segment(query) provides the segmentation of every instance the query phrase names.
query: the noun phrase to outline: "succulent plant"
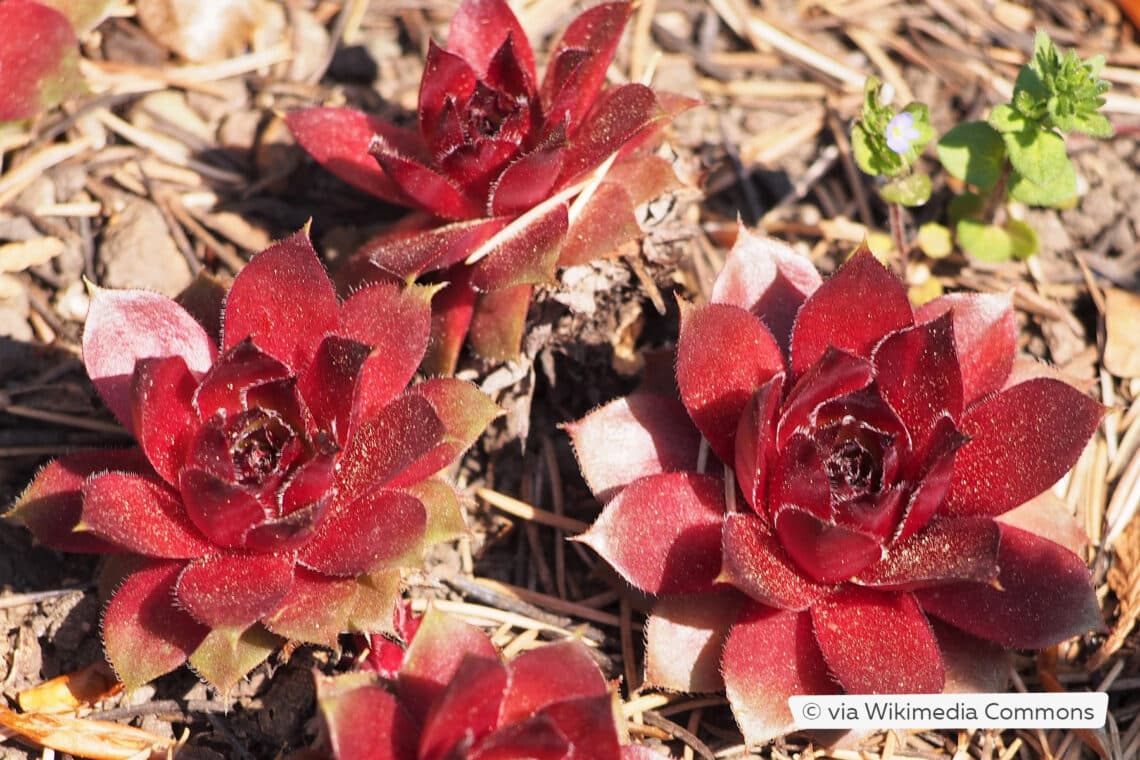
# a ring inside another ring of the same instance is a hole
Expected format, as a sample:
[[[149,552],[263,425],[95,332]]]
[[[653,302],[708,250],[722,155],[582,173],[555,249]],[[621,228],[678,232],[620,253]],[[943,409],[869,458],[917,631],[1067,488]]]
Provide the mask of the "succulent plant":
[[[82,90],[83,82],[78,68],[79,58],[78,39],[70,21],[64,14],[52,7],[30,0],[7,0],[0,4],[0,25],[4,30],[0,42],[0,122],[28,119],[55,105],[65,98]]]
[[[661,755],[636,745],[623,745],[613,692],[584,645],[572,639],[541,645],[505,663],[489,638],[480,629],[431,608],[412,628],[406,652],[392,662],[397,667],[382,678],[367,670],[331,678],[318,677],[318,703],[326,729],[328,749],[336,760],[505,760],[524,757],[545,760],[661,760]]]
[[[648,683],[673,690],[710,691],[724,688],[747,741],[759,744],[792,728],[787,696],[816,693],[909,693],[1000,689],[1006,676],[1004,648],[1043,648],[1101,625],[1088,568],[1075,551],[1083,532],[1043,492],[1072,466],[1100,421],[1103,407],[1038,362],[1015,359],[1015,320],[1008,296],[948,294],[913,312],[904,286],[862,247],[825,283],[810,262],[778,242],[741,233],[705,306],[683,306],[673,389],[661,382],[598,409],[569,428],[586,481],[607,507],[582,538],[638,589],[659,597],[647,627]]]
[[[113,590],[102,620],[107,657],[128,687],[146,682],[187,662],[206,680],[225,689],[268,655],[283,637],[330,645],[342,630],[388,631],[403,567],[420,565],[424,546],[464,530],[456,493],[438,473],[470,445],[499,410],[468,382],[434,378],[409,387],[429,337],[431,288],[377,284],[362,288],[340,303],[304,231],[260,252],[238,275],[224,300],[224,324],[217,335],[204,325],[218,324],[220,303],[199,321],[175,301],[144,291],[95,290],[83,337],[83,363],[104,402],[138,441],[138,449],[78,451],[48,465],[22,495],[12,513],[41,541],[60,550],[111,553],[103,588]]]
[[[421,210],[422,216],[370,241],[356,254],[352,278],[412,281],[425,275],[448,286],[435,302],[432,346],[426,366],[433,371],[450,373],[465,337],[484,356],[503,358],[517,353],[534,285],[552,282],[557,267],[583,263],[608,253],[641,235],[633,207],[660,194],[677,180],[667,162],[646,152],[645,143],[692,101],[635,84],[605,87],[606,72],[632,8],[627,2],[610,2],[588,9],[564,30],[540,82],[528,38],[505,0],[464,0],[452,21],[446,49],[431,42],[420,88],[417,130],[407,130],[366,114],[345,108],[313,108],[290,113],[288,123],[300,144],[332,173],[383,200]]]

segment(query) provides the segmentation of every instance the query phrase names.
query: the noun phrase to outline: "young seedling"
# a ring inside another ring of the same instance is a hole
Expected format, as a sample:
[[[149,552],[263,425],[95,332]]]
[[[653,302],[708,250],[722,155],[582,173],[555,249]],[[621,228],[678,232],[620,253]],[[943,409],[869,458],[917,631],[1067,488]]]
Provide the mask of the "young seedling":
[[[1102,55],[1083,61],[1073,51],[1061,52],[1044,31],[1036,35],[1033,58],[1020,69],[1010,102],[994,107],[986,120],[966,122],[951,128],[937,143],[936,152],[944,170],[970,187],[951,201],[947,214],[959,246],[975,259],[994,262],[1029,257],[1038,251],[1038,238],[1033,228],[1009,214],[1008,202],[1041,207],[1065,207],[1077,201],[1077,175],[1066,149],[1065,136],[1075,132],[1102,138],[1112,137],[1114,128],[1099,110],[1110,84],[1098,78],[1105,61]],[[901,206],[923,205],[930,197],[930,177],[913,167],[918,156],[932,136],[924,104],[911,104],[896,114],[881,100],[882,84],[872,76],[867,82],[863,112],[853,128],[852,142],[856,161],[865,172],[888,179],[879,192],[890,205],[892,231],[900,253],[908,250],[901,228]],[[945,253],[944,237],[931,229],[917,241],[922,249],[935,256]]]

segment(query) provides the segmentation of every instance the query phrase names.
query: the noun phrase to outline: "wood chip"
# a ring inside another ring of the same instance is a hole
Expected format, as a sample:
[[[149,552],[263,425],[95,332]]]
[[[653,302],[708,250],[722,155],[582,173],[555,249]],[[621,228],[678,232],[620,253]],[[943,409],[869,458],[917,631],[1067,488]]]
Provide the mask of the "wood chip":
[[[1106,338],[1104,352],[1104,364],[1108,371],[1117,377],[1130,378],[1140,377],[1140,295],[1116,288],[1112,288],[1105,291],[1105,314]]]

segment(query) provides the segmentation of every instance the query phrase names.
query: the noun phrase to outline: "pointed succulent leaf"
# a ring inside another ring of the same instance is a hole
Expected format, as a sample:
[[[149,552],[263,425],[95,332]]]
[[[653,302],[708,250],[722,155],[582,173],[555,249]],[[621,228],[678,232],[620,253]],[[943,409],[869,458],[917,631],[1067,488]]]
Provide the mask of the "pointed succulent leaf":
[[[519,354],[527,316],[533,297],[534,285],[525,284],[478,294],[473,309],[468,329],[468,340],[472,350],[485,359],[492,361],[506,361],[516,358]]]
[[[596,100],[567,151],[564,167],[559,184],[565,187],[574,184],[632,141],[644,130],[666,117],[653,91],[641,84],[629,84],[605,90]]]
[[[699,453],[700,435],[686,414],[684,406],[675,397],[651,392],[638,392],[598,408],[579,421],[566,425],[582,472],[593,493],[604,503],[632,481],[650,475],[696,469]]]
[[[817,582],[800,570],[784,550],[779,541],[771,532],[769,526],[754,515],[736,513],[727,515],[724,524],[723,544],[724,562],[720,580],[729,583],[758,602],[781,609],[798,610],[807,609],[827,596],[834,590],[832,586]]]
[[[613,58],[622,33],[632,10],[630,3],[612,2],[595,6],[577,17],[566,29],[550,54],[550,61],[541,88],[541,97],[546,112],[553,118],[566,121],[571,132],[576,128],[597,96],[605,80],[605,74]]]
[[[218,350],[200,324],[188,313],[173,301],[156,293],[138,290],[106,290],[95,287],[83,334],[83,359],[88,374],[104,402],[122,424],[133,432],[134,418],[131,406],[131,385],[137,362],[143,359],[180,356],[190,371],[199,375],[209,370]]]
[[[455,279],[433,298],[431,333],[427,350],[421,364],[421,371],[430,376],[449,376],[454,374],[459,355],[470,328],[479,295],[467,283],[468,268],[460,264],[444,271],[444,275],[455,275]],[[509,331],[513,336],[515,320],[508,323],[506,328],[493,323],[491,333],[494,337],[492,344],[498,347],[510,343],[500,335]],[[521,341],[521,323],[516,331]]]
[[[273,613],[263,620],[266,627],[275,634],[292,640],[312,642],[335,649],[339,633],[349,630],[348,619],[356,598],[357,584],[355,579],[333,578],[298,567],[295,572],[288,596]]]
[[[306,566],[326,575],[349,577],[390,568],[418,565],[422,558],[428,514],[422,503],[410,494],[379,488],[365,492],[351,502],[340,501],[327,513],[316,533],[298,552],[298,560]]]
[[[758,746],[793,729],[794,721],[786,698],[800,694],[832,694],[838,691],[814,636],[810,613],[779,610],[753,603],[746,608],[730,631],[723,654],[722,667],[730,706],[748,746]]]
[[[945,509],[952,514],[999,515],[1041,493],[1072,467],[1100,421],[1104,407],[1076,389],[1058,380],[1041,378],[1026,381],[982,400],[965,413],[960,428],[971,439],[958,453]]]
[[[348,620],[348,629],[355,632],[383,633],[391,630],[395,607],[398,601],[401,584],[401,570],[396,569],[380,571],[356,577],[356,594]]]
[[[593,527],[579,539],[595,550],[636,588],[650,594],[698,592],[708,590],[720,571],[721,559],[720,543],[721,525],[725,509],[722,483],[718,478],[689,472],[648,476],[630,484],[611,501]]]
[[[198,419],[192,402],[198,383],[180,355],[167,357],[143,359],[137,363],[131,390],[135,436],[155,470],[167,483],[177,486],[178,472],[184,463],[189,436]]]
[[[1008,685],[1012,658],[1004,648],[991,642],[975,637],[934,618],[930,618],[931,627],[935,634],[942,657],[945,678],[943,693],[994,693],[1006,691]]]
[[[691,417],[722,461],[733,462],[736,430],[739,418],[755,392],[775,375],[784,371],[784,359],[775,339],[759,320],[739,307],[723,304],[708,305],[683,309],[681,329],[677,351],[677,379],[682,399]]]
[[[556,143],[552,145],[539,147],[510,164],[499,176],[492,187],[489,202],[489,213],[495,216],[520,214],[549,197],[562,168],[566,150],[565,145]]]
[[[199,676],[224,693],[229,691],[233,686],[277,649],[284,642],[260,625],[254,625],[246,629],[222,628],[212,630],[189,657],[188,664]]]
[[[457,670],[424,720],[421,734],[419,752],[423,760],[444,760],[454,755],[456,749],[470,743],[477,743],[496,728],[499,710],[507,684],[507,672],[498,657],[490,658],[468,655],[460,663]]]
[[[997,560],[1000,531],[996,522],[989,518],[961,518],[935,521],[908,540],[893,545],[884,560],[860,574],[858,582],[870,586],[908,589],[925,587],[936,583],[963,580],[988,583],[996,579],[998,572]]]
[[[849,586],[811,610],[813,631],[830,670],[848,694],[908,694],[941,692],[944,681],[943,667],[937,643],[930,625],[912,596],[905,593],[880,592]]]
[[[405,196],[391,179],[369,154],[368,150],[374,136],[381,135],[387,143],[405,155],[417,155],[424,149],[417,134],[401,129],[379,118],[346,108],[311,108],[291,112],[286,117],[286,123],[301,146],[326,169],[341,179],[364,191],[387,201],[400,204],[405,203]]]
[[[952,316],[956,352],[962,376],[963,400],[967,406],[1002,387],[1011,370],[1016,349],[1016,328],[1011,295],[1007,294],[951,294],[940,297],[923,305],[916,313],[917,322],[930,322],[948,311]]]
[[[437,476],[423,480],[404,489],[422,503],[427,516],[424,540],[425,546],[452,540],[468,534],[468,530],[460,503],[459,496],[454,486],[445,479]]]
[[[212,551],[212,546],[188,519],[179,501],[178,492],[151,476],[106,471],[86,479],[81,488],[83,501],[82,528],[120,547],[148,557],[176,559],[191,559]]]
[[[1011,526],[1001,524],[1001,538],[998,555],[999,573],[996,586],[963,582],[921,590],[915,593],[925,611],[975,636],[1009,647],[1040,648],[1056,644],[1070,637],[1099,628],[1103,625],[1088,569],[1079,557],[1058,544]]]
[[[429,607],[421,621],[419,629],[408,647],[397,684],[397,692],[401,701],[417,721],[422,722],[466,657],[497,661],[498,653],[491,641],[480,629]]]
[[[317,701],[321,716],[327,729],[333,756],[340,759],[357,758],[361,760],[417,760],[418,725],[394,697],[370,674],[350,673],[332,678],[317,675]]]
[[[572,639],[533,649],[518,656],[507,667],[508,679],[498,718],[500,725],[524,719],[557,702],[580,697],[608,697],[608,689],[604,678],[584,645]]]
[[[384,171],[407,198],[417,206],[444,219],[459,220],[482,216],[482,209],[478,203],[468,196],[458,184],[429,166],[398,150],[380,137],[375,137],[368,149]]]
[[[647,622],[645,665],[647,683],[660,689],[692,693],[716,692],[725,688],[721,670],[721,654],[730,628],[736,620],[743,597],[731,590],[720,589],[706,594],[666,596],[657,601]]]
[[[779,373],[757,391],[747,405],[738,421],[734,449],[734,463],[736,478],[747,502],[757,514],[767,514],[768,481],[775,452],[774,440],[775,428],[784,382],[784,373]]]
[[[1019,506],[997,517],[997,522],[1020,529],[1058,544],[1079,556],[1090,541],[1089,536],[1068,505],[1051,491],[1048,490]]]
[[[259,348],[296,370],[305,366],[311,359],[324,336],[338,328],[338,306],[335,291],[306,233],[302,230],[262,251],[237,276],[227,298],[223,332],[223,348],[228,349],[250,338]]]
[[[532,82],[536,80],[534,59],[523,28],[505,0],[464,0],[451,21],[447,42],[448,51],[462,57],[481,75],[485,72],[500,47],[510,38],[516,42],[514,49],[520,64]]]
[[[547,207],[539,207],[512,222],[481,246],[477,255],[482,256],[474,264],[469,285],[480,291],[493,291],[523,285],[549,283],[553,281],[559,255],[568,227],[567,207],[563,202]]]
[[[863,357],[869,357],[874,347],[887,334],[913,324],[913,315],[905,287],[877,260],[866,246],[862,246],[840,269],[805,301],[797,316],[792,340],[791,361],[793,372],[800,376],[831,347],[847,351]]]
[[[105,472],[146,473],[149,467],[143,452],[137,449],[123,450],[99,450],[81,451],[66,455],[50,463],[41,471],[18,499],[8,516],[22,523],[40,542],[59,550],[75,552],[115,552],[120,550],[115,544],[88,531],[76,530],[81,521],[83,506],[81,488],[88,477]]]
[[[562,267],[581,265],[603,257],[619,255],[622,246],[641,237],[642,231],[635,214],[635,203],[628,189],[608,179],[600,183],[568,230],[558,263]]]
[[[104,612],[102,621],[103,637],[107,655],[119,678],[129,690],[139,686],[182,665],[207,634],[208,629],[196,621],[178,606],[174,597],[174,586],[185,563],[170,560],[148,561],[135,560],[135,566],[111,597]]]
[[[175,591],[179,605],[196,619],[214,629],[229,628],[245,628],[274,611],[289,594],[293,582],[294,563],[290,556],[218,554],[192,561],[179,577]]]
[[[851,528],[827,522],[815,515],[794,506],[788,506],[774,516],[776,532],[788,554],[806,573],[821,583],[827,584],[848,580],[880,559],[883,551],[880,541],[873,535]]]
[[[803,302],[820,286],[822,280],[817,270],[807,258],[798,254],[786,244],[774,239],[756,235],[740,224],[737,239],[726,259],[724,265],[713,286],[711,300],[715,303],[731,304],[747,310],[760,318],[776,338],[786,355],[790,355],[790,342],[795,316]]]
[[[367,259],[381,270],[400,280],[412,280],[426,272],[445,269],[462,261],[506,224],[507,218],[491,218],[455,222],[428,229],[415,229],[385,232],[365,243],[356,255]],[[453,272],[445,272],[439,280],[456,284],[457,278]]]

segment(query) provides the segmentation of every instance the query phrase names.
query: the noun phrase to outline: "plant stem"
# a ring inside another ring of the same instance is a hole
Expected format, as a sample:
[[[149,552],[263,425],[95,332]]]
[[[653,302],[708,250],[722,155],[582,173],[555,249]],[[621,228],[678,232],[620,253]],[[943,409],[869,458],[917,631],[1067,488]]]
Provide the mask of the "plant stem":
[[[908,250],[903,226],[902,209],[901,204],[891,202],[888,206],[889,212],[889,220],[892,238],[898,254],[898,274],[905,279],[907,266]]]
[[[986,199],[981,218],[988,223],[1003,225],[1005,221],[1003,212],[1003,218],[997,219],[998,211],[1003,211],[1007,193],[1008,183],[1011,171],[1011,165],[1008,160],[1003,162],[1002,168],[998,178]]]

